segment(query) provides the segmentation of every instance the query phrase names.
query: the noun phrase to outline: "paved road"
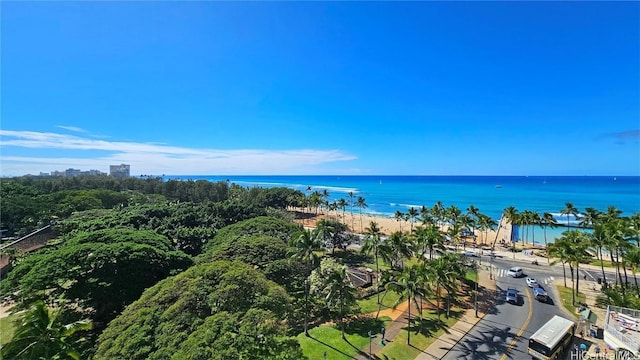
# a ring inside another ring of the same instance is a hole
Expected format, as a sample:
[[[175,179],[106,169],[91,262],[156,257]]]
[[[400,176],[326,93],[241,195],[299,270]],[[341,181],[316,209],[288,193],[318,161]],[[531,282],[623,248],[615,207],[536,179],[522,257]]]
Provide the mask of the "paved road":
[[[528,338],[540,327],[554,315],[567,316],[558,304],[557,295],[551,284],[556,279],[562,278],[562,268],[550,267],[545,264],[537,266],[518,263],[517,265],[524,268],[525,277],[517,279],[506,276],[506,270],[515,264],[505,259],[497,259],[493,262],[498,292],[494,312],[487,314],[443,359],[518,359],[529,358],[527,352]],[[537,302],[532,296],[532,290],[527,287],[525,280],[526,275],[536,278],[549,293],[551,300],[548,304]],[[517,305],[510,304],[505,302],[505,292],[508,287],[514,287],[518,290],[520,303]],[[508,348],[509,348],[508,357],[503,357]],[[510,346],[515,338],[517,338],[511,349]],[[482,262],[485,266],[489,264]]]

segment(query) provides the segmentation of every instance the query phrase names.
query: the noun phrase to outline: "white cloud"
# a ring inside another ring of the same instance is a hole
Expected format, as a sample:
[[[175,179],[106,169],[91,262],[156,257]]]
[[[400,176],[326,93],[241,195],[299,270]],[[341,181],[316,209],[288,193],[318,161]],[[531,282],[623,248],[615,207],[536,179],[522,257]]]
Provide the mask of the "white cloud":
[[[107,171],[109,164],[130,163],[133,174],[182,174],[187,175],[232,174],[293,174],[314,173],[323,164],[357,159],[353,155],[337,150],[321,150],[307,149],[285,150],[245,149],[232,150],[187,148],[160,144],[111,141],[47,132],[0,130],[1,144],[3,148],[17,148],[42,149],[45,155],[47,149],[61,151],[70,154],[64,157],[26,156],[15,155],[3,156],[1,165],[3,177],[31,173],[36,174],[41,171],[62,170],[71,167],[84,170],[93,169]],[[81,157],[83,151],[103,151],[107,154],[96,158]]]
[[[73,126],[71,126],[57,125],[56,127],[71,131],[75,132],[86,133],[87,131],[81,128]]]

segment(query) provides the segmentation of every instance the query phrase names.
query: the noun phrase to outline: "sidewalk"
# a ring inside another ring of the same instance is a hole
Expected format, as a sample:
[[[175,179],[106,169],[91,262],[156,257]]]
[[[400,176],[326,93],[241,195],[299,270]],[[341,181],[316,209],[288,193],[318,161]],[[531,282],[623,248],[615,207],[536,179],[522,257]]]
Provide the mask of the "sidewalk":
[[[427,360],[440,359],[468,333],[486,313],[490,311],[493,307],[496,294],[495,280],[489,280],[489,272],[480,270],[479,274],[478,317],[475,316],[475,308],[468,309],[452,327],[445,330],[445,334],[441,335],[428,349],[424,350],[416,359]],[[408,319],[407,302],[402,304],[391,314],[393,321],[385,330],[385,334],[386,344],[394,340],[401,331],[407,327]],[[377,354],[385,347],[380,345],[380,337],[379,335],[371,342],[371,352],[374,356],[374,359],[382,359]],[[357,360],[369,360],[368,350],[366,353],[362,353],[355,357]],[[416,315],[416,310],[412,305],[412,316]]]
[[[479,276],[478,317],[475,316],[475,309],[468,309],[458,321],[441,336],[436,340],[415,359],[418,360],[428,360],[441,359],[483,318],[486,313],[490,311],[493,307],[496,295],[496,289],[495,280],[489,279],[489,273],[485,271],[480,271]]]

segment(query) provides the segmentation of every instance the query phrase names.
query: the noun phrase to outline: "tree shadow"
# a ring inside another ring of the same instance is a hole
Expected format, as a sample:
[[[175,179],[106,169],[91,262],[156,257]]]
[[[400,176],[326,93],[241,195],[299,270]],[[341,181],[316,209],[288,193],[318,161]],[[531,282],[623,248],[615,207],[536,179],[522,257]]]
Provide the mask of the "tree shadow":
[[[364,337],[368,336],[369,330],[373,334],[378,334],[384,325],[384,321],[373,317],[363,316],[359,316],[351,319],[345,323],[345,333],[352,334],[356,334]],[[336,329],[340,329],[340,324],[335,325]]]
[[[337,258],[343,261],[341,262],[348,265],[359,265],[373,261],[373,257],[351,250],[347,249],[347,250],[336,253],[332,255],[333,258]]]
[[[516,337],[510,326],[488,322],[481,325],[478,331],[467,334],[458,344],[464,358],[483,359],[493,359],[497,356],[505,353],[512,339]]]
[[[437,331],[445,329],[445,332],[448,328],[446,321],[436,318],[416,318],[412,319],[411,324],[408,330],[416,334],[420,333],[422,335],[426,337],[433,337]]]
[[[337,352],[342,354],[349,358],[353,358],[348,354],[337,348],[318,339],[313,337],[312,335],[309,335],[309,338],[323,345],[336,351]],[[347,341],[352,347],[354,347],[352,344]],[[358,348],[358,350],[360,354],[360,350]]]

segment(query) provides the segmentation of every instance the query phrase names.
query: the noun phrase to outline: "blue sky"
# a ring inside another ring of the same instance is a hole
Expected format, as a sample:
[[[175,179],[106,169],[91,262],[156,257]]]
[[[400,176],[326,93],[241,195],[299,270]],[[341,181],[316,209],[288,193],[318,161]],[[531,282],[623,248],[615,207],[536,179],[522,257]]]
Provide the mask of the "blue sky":
[[[1,2],[1,170],[3,177],[71,168],[108,170],[108,164],[131,163],[132,174],[355,174],[440,175],[640,175],[640,2],[273,2]]]

